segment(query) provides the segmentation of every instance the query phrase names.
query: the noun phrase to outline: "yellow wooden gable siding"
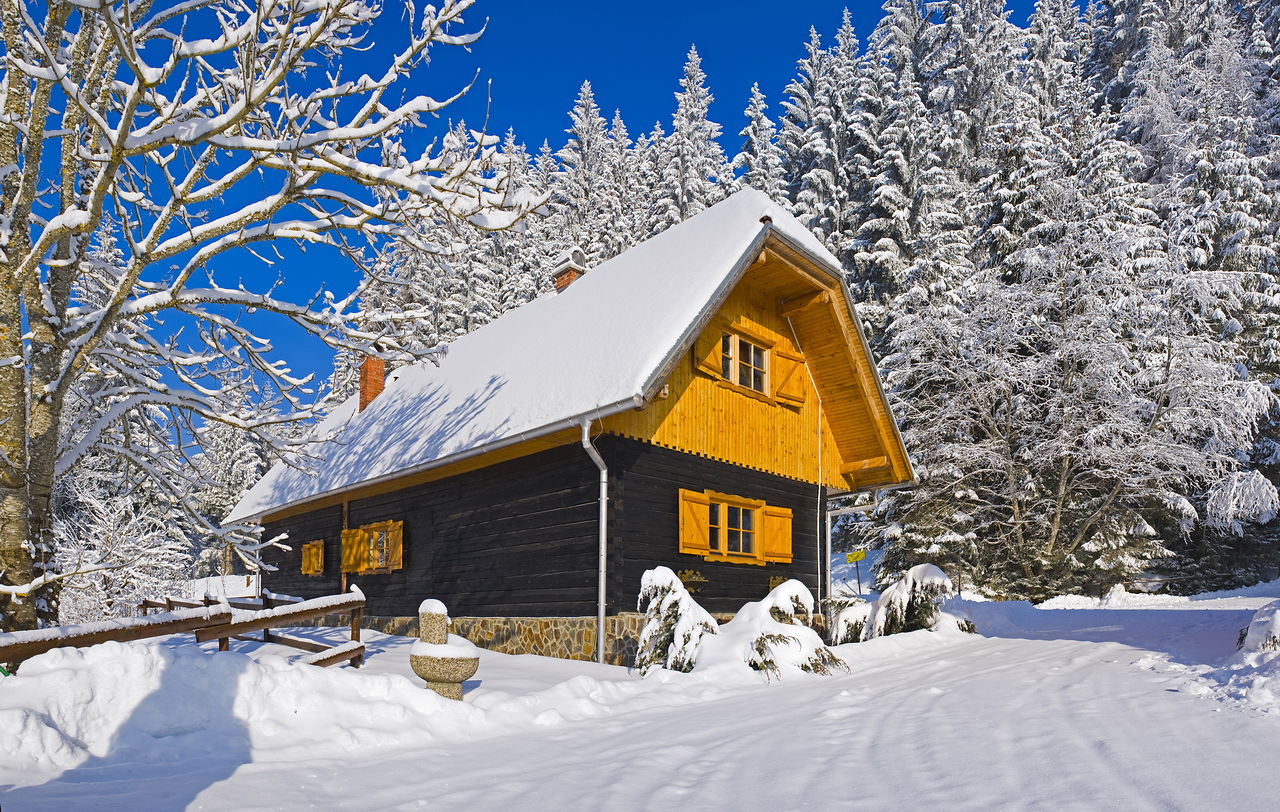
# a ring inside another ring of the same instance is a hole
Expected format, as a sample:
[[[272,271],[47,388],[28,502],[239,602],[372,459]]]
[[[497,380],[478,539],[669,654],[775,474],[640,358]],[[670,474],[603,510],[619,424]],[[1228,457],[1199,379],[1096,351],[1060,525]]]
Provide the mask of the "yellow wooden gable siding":
[[[772,344],[770,349],[801,357],[786,320],[779,315],[777,298],[744,281],[728,297],[691,351],[675,365],[667,381],[668,396],[655,398],[645,409],[604,418],[600,425],[604,431],[795,479],[847,489],[847,482],[841,474],[842,460],[829,427],[821,420],[821,452],[819,448],[819,401],[806,368],[801,368],[788,378],[785,398],[761,397],[697,369],[697,352],[710,345],[718,346],[722,331],[738,327],[748,338]]]

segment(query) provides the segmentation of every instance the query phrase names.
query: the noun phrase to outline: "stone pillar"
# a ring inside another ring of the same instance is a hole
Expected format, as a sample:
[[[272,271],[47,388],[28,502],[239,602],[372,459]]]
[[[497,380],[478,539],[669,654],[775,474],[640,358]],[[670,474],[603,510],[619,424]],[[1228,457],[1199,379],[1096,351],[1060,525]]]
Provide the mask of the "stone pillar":
[[[462,683],[476,673],[479,663],[478,649],[467,639],[456,636],[451,640],[447,632],[449,621],[446,608],[441,601],[429,599],[422,602],[419,608],[419,641],[414,644],[410,653],[411,666],[415,673],[426,681],[426,687],[447,698],[457,700],[462,700]]]

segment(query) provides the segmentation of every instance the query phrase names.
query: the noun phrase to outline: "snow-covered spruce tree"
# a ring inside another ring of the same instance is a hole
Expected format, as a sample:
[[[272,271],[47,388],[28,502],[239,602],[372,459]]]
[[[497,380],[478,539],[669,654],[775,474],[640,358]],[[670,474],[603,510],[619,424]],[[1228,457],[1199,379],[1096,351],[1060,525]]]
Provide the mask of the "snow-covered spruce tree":
[[[6,62],[0,93],[0,164],[9,167],[0,184],[0,393],[0,594],[0,628],[29,628],[56,616],[53,582],[70,574],[57,571],[52,501],[55,485],[89,450],[105,446],[163,487],[181,487],[188,461],[170,445],[135,455],[103,440],[135,412],[159,407],[178,417],[179,427],[198,433],[203,422],[224,422],[279,446],[270,429],[281,421],[312,415],[307,379],[300,379],[234,313],[277,314],[337,347],[399,359],[414,355],[407,347],[354,327],[352,308],[363,291],[295,303],[283,298],[271,280],[257,280],[239,264],[229,285],[217,270],[222,255],[285,240],[325,244],[357,255],[359,240],[390,235],[409,214],[431,210],[490,229],[509,225],[536,201],[505,207],[496,176],[430,150],[413,153],[403,140],[450,102],[402,92],[433,44],[466,45],[479,37],[460,28],[471,0],[449,0],[408,14],[397,44],[379,34],[385,68],[347,68],[341,56],[366,45],[382,7],[362,0],[325,0],[302,4],[216,0],[206,3],[153,6],[121,3],[34,3],[6,0],[0,24]],[[119,358],[135,369],[162,370],[165,382],[134,375],[72,446],[63,445],[70,389],[95,358]],[[108,215],[119,223],[124,269],[101,304],[85,305],[75,295],[91,239]],[[254,373],[281,400],[282,414],[245,421],[233,412],[239,393],[220,390],[215,374],[229,368]],[[180,345],[167,325],[170,314],[193,326]],[[228,528],[248,540],[249,528]]]
[[[782,102],[783,114],[779,130],[778,142],[783,162],[783,174],[787,185],[788,197],[793,205],[798,198],[805,178],[829,149],[822,136],[822,130],[816,123],[827,115],[824,105],[828,84],[826,61],[829,54],[822,48],[820,34],[811,26],[804,59],[797,61],[797,75],[785,88],[786,96]]]
[[[634,227],[638,240],[647,239],[670,225],[668,201],[662,192],[664,185],[664,174],[671,158],[670,144],[660,122],[655,122],[653,129],[638,139],[635,147],[636,159],[636,188],[640,196],[634,212]]]
[[[716,621],[694,600],[675,573],[666,567],[657,567],[643,573],[638,605],[644,609],[645,619],[640,635],[634,667],[644,675],[657,668],[688,672],[696,665],[699,646],[704,635],[714,635],[717,631]]]
[[[707,117],[713,97],[706,85],[706,75],[701,66],[701,59],[695,48],[690,47],[680,83],[681,90],[675,94],[677,105],[672,121],[672,130],[664,146],[666,160],[662,167],[658,209],[658,231],[682,221],[720,200],[732,177],[718,139],[722,127]]]
[[[803,121],[805,128],[798,141],[801,152],[795,165],[804,171],[794,183],[794,210],[799,219],[825,243],[847,267],[851,262],[860,203],[867,197],[870,184],[869,169],[875,148],[861,128],[866,122],[860,115],[859,90],[863,64],[859,56],[859,43],[852,27],[851,16],[846,9],[833,47],[829,51],[812,53],[819,43],[816,34],[811,33],[810,54],[801,64],[801,75],[787,87],[794,103],[787,109],[794,129]],[[812,95],[803,83],[807,77],[813,80]]]
[[[589,82],[584,82],[569,116],[571,123],[567,144],[556,153],[559,168],[552,180],[552,232],[559,236],[561,252],[574,245],[584,250],[590,264],[596,264],[607,256],[603,244],[611,211],[617,207],[617,190],[611,188],[613,181],[612,151],[606,132],[606,123],[596,102]]]
[[[1142,185],[1130,180],[1139,157],[1115,138],[1101,137],[1081,163],[1082,173],[1057,180],[1045,193],[1058,204],[1058,217],[1032,230],[1016,263],[1022,275],[1011,283],[987,269],[958,287],[938,307],[906,309],[894,323],[890,385],[897,395],[909,447],[928,449],[920,458],[920,486],[883,502],[879,519],[889,548],[881,570],[887,578],[929,560],[995,595],[1034,598],[1119,584],[1168,553],[1152,526],[1175,516],[1188,529],[1201,519],[1186,495],[1210,493],[1234,477],[1272,400],[1265,387],[1241,377],[1239,354],[1202,315],[1206,299],[1229,303],[1239,292],[1231,278],[1177,274]]]
[[[776,128],[766,111],[767,104],[758,84],[753,84],[748,106],[744,112],[749,122],[739,134],[744,140],[742,145],[732,164],[732,169],[742,171],[737,180],[739,188],[752,188],[764,193],[773,201],[784,202],[786,198],[781,152],[776,139]]]

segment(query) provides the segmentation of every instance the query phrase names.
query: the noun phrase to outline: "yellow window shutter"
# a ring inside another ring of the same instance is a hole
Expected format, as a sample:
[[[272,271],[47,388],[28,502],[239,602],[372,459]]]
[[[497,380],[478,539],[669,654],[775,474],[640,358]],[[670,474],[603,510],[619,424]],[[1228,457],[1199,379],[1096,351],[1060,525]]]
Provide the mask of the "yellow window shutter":
[[[391,523],[389,534],[389,565],[391,570],[402,569],[404,565],[403,560],[403,521],[396,521]]]
[[[803,357],[783,350],[774,350],[774,396],[781,401],[799,404],[804,402],[807,392],[807,373]]]
[[[723,332],[714,324],[705,329],[695,342],[694,349],[694,363],[697,370],[716,377],[720,377],[722,373],[722,353],[721,344]]]
[[[763,557],[766,562],[788,563],[792,562],[792,509],[767,505],[763,508],[763,542],[762,549]]]
[[[709,510],[710,500],[704,493],[683,489],[679,489],[679,552],[698,555],[710,555],[709,538]]]
[[[322,574],[324,569],[324,542],[319,540],[306,543],[302,548],[302,573],[307,575]]]
[[[341,536],[341,572],[359,572],[366,567],[367,553],[366,535],[363,531],[356,529],[343,530]]]

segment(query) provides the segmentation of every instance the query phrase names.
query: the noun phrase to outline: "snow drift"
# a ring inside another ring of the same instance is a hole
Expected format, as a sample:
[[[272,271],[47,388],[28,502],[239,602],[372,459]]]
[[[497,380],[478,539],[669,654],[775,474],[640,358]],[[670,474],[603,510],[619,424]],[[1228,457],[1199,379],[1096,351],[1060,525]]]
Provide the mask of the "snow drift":
[[[431,739],[434,732],[471,724],[483,714],[470,706],[451,702],[417,686],[405,678],[293,665],[282,659],[253,660],[238,653],[207,654],[197,649],[173,649],[157,645],[108,643],[81,649],[61,648],[27,661],[17,675],[3,679],[0,698],[0,762],[17,774],[59,772],[96,757],[125,758],[160,751],[189,754],[245,751],[246,746],[270,748],[286,758],[291,750],[300,756],[329,746],[344,750],[402,745]]]

